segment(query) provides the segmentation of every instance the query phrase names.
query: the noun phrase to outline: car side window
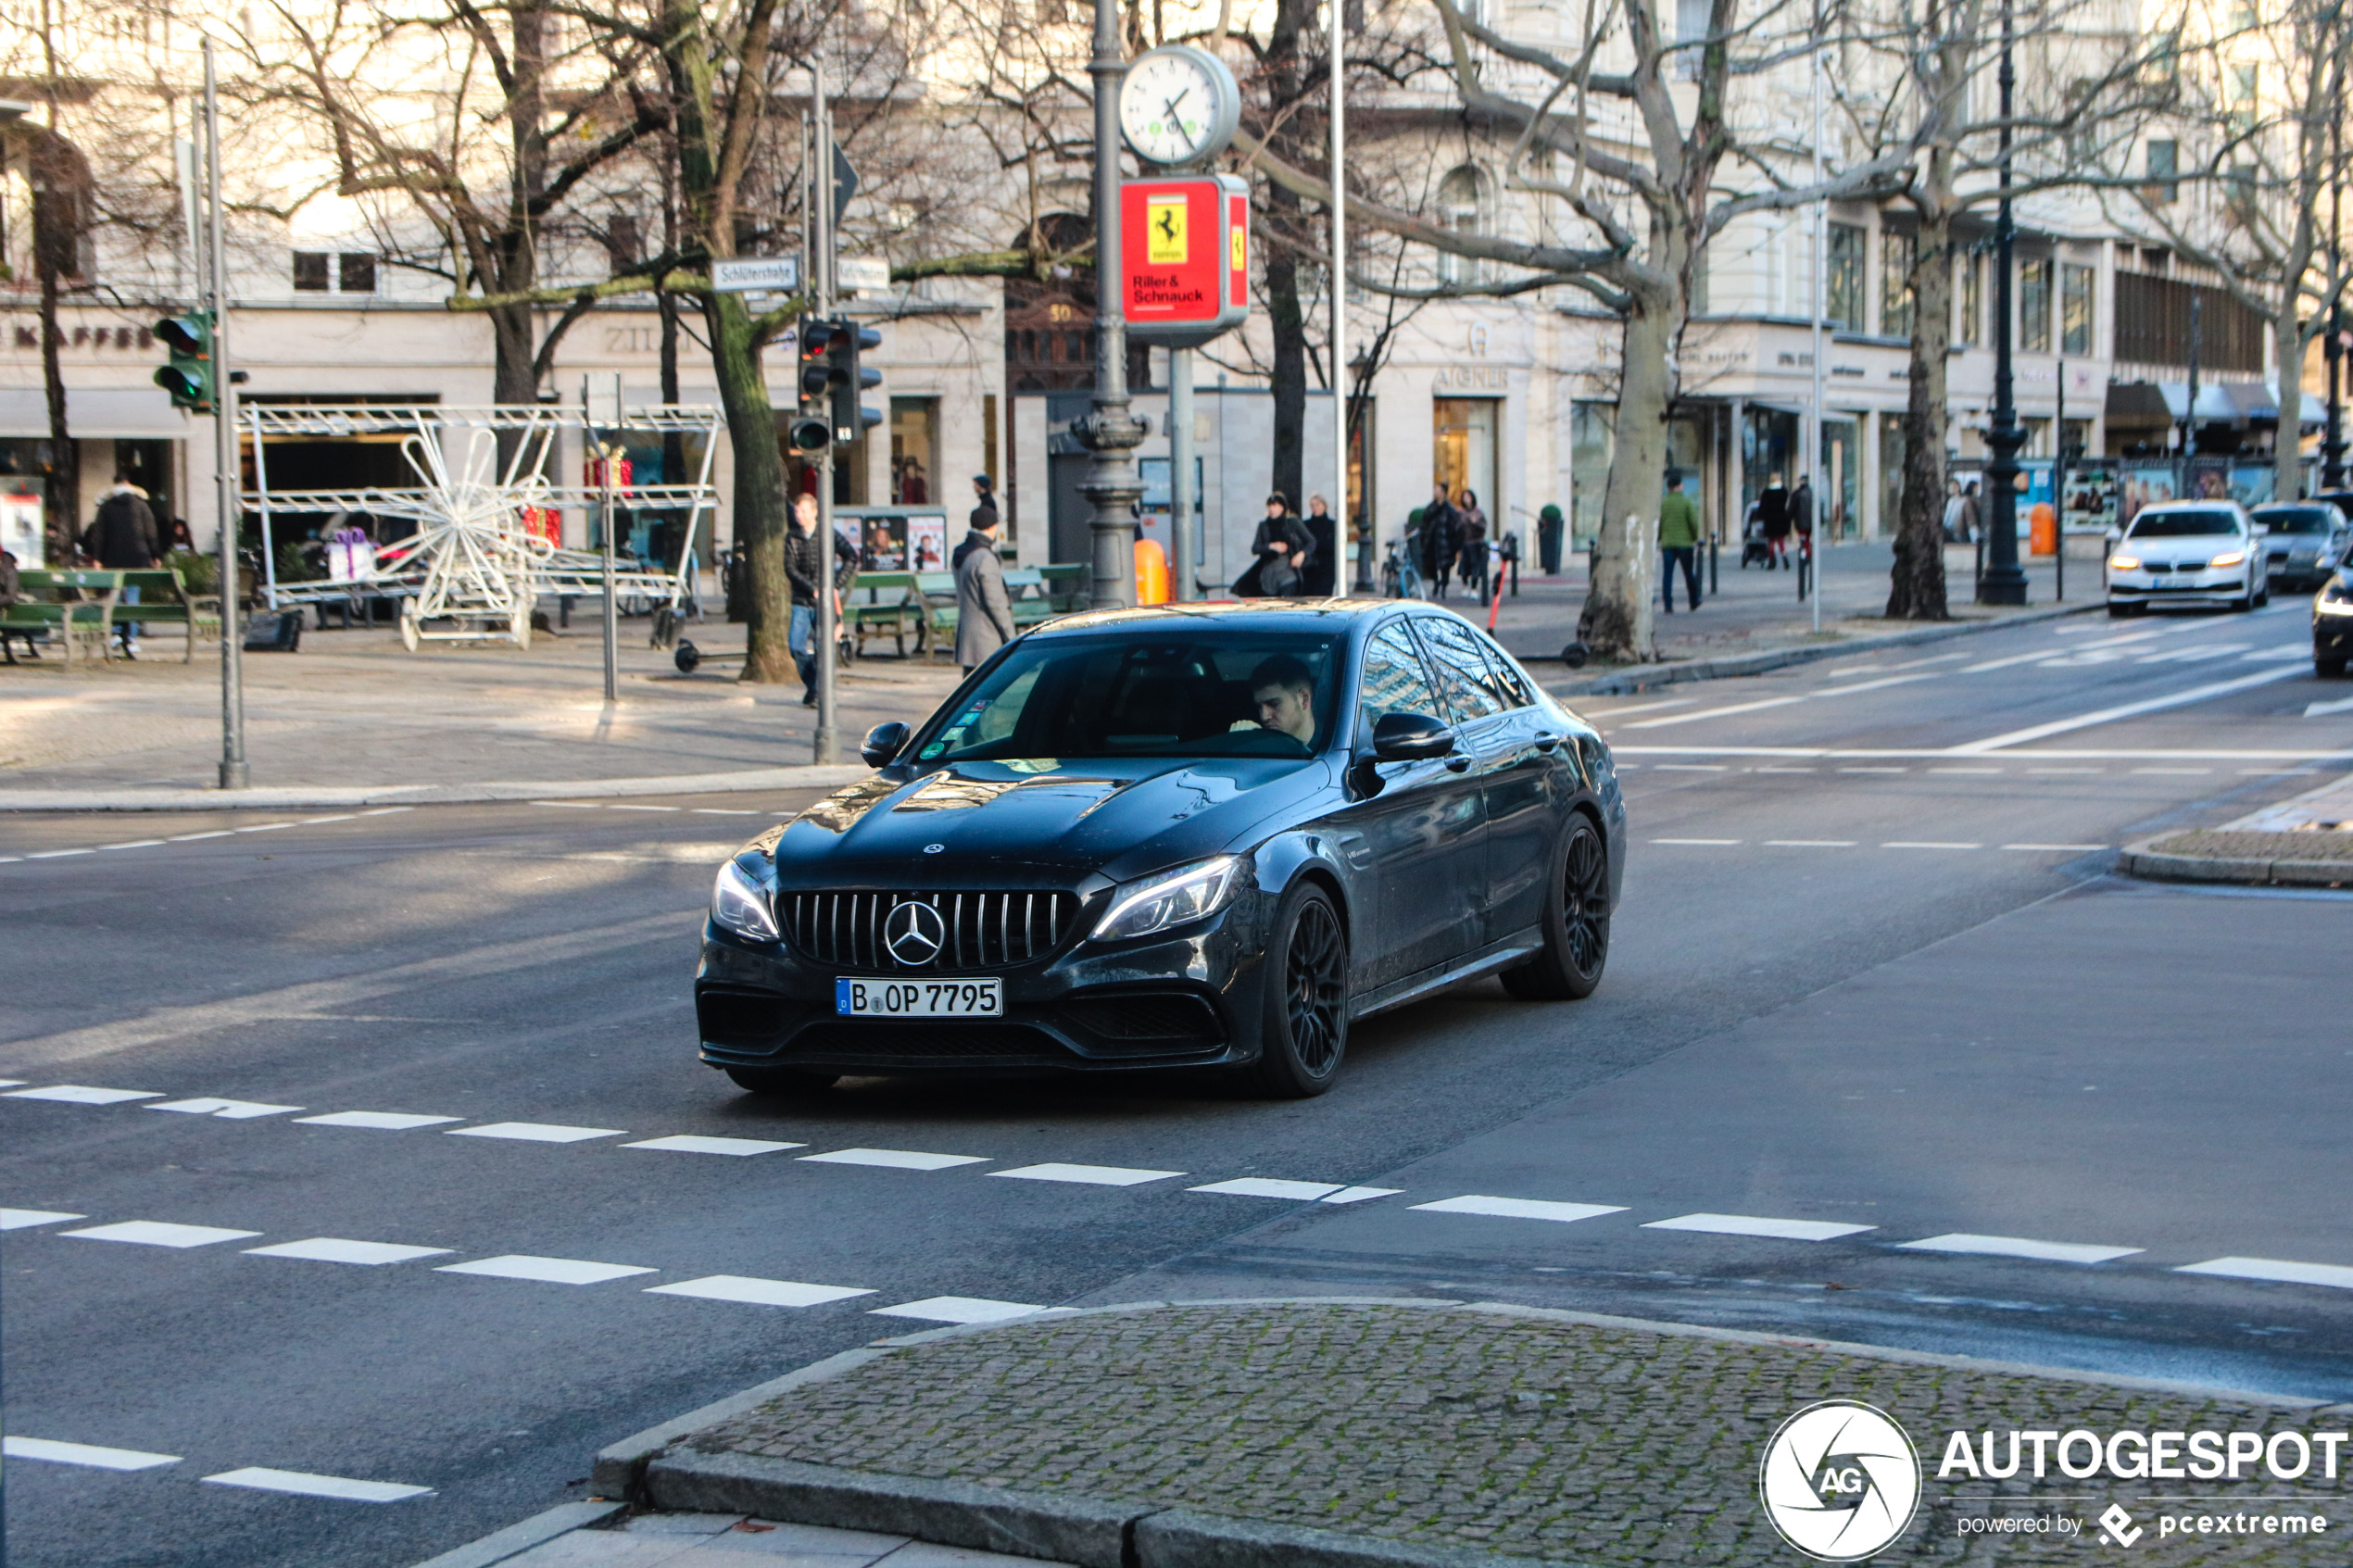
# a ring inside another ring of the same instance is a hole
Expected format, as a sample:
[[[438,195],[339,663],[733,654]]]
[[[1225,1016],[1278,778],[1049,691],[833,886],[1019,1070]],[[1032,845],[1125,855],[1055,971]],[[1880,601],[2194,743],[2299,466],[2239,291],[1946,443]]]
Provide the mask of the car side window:
[[[1393,712],[1430,717],[1444,721],[1442,709],[1426,675],[1422,659],[1401,621],[1393,621],[1378,630],[1367,642],[1361,686],[1359,734],[1367,736],[1380,719]]]
[[[1417,628],[1430,653],[1442,693],[1461,721],[1470,721],[1503,712],[1508,705],[1495,685],[1495,677],[1480,649],[1476,633],[1461,623],[1439,616],[1417,617]]]
[[[1474,633],[1493,673],[1494,688],[1510,709],[1532,706],[1535,700],[1533,692],[1514,663],[1492,639],[1481,633]]]

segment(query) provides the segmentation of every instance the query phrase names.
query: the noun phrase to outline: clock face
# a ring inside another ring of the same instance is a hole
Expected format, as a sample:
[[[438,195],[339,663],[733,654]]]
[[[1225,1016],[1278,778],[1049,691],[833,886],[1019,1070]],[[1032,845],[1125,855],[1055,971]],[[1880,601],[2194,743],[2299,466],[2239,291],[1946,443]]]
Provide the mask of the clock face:
[[[1213,57],[1190,48],[1174,47],[1149,52],[1133,65],[1121,90],[1120,116],[1124,138],[1139,158],[1157,165],[1189,164],[1217,150],[1231,132],[1232,79]]]

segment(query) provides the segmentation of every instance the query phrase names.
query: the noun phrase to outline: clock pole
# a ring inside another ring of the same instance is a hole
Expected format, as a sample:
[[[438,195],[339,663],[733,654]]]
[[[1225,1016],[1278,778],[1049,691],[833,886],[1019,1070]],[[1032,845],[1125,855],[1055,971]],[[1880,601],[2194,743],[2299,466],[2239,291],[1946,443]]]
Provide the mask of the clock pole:
[[[1073,433],[1093,454],[1081,490],[1093,507],[1091,608],[1126,608],[1135,603],[1135,507],[1142,493],[1132,452],[1143,441],[1143,427],[1129,412],[1120,251],[1120,92],[1127,68],[1120,44],[1118,0],[1095,0],[1093,50],[1088,71],[1094,81],[1096,272],[1098,294],[1095,342],[1095,383],[1090,414],[1073,422]]]

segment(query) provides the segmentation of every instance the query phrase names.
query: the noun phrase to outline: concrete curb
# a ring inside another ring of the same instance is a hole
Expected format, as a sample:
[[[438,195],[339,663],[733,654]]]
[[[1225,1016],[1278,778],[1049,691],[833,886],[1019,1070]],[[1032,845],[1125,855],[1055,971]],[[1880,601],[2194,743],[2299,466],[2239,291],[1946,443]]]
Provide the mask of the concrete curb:
[[[1574,1568],[1558,1562],[1172,1509],[1059,1494],[1013,1491],[958,1480],[881,1474],[737,1453],[709,1453],[673,1448],[694,1433],[750,1411],[793,1387],[831,1380],[900,1350],[948,1338],[1000,1333],[1050,1320],[1033,1317],[1005,1323],[953,1326],[881,1341],[835,1356],[611,1445],[598,1454],[592,1478],[600,1489],[657,1509],[743,1512],[764,1519],[905,1536],[937,1544],[1058,1560],[1088,1568]],[[2299,1411],[2322,1409],[2322,1400],[1829,1340],[1460,1298],[1326,1297],[1131,1302],[1080,1309],[1059,1316],[1131,1314],[1176,1307],[1378,1306],[1512,1316],[1780,1348],[1797,1348],[1909,1364],[2213,1399]]]
[[[1629,669],[1557,684],[1545,683],[1545,690],[1556,696],[1629,695],[1675,684],[1757,674],[1791,666],[1881,649],[1907,646],[2082,614],[2103,608],[2103,600],[2078,605],[2061,605],[2000,619],[1934,623],[1910,630],[1827,643]],[[1522,657],[1524,662],[1557,662],[1557,659]]]
[[[713,794],[838,786],[866,778],[872,770],[857,765],[803,765],[716,773],[582,781],[513,781],[447,785],[389,784],[349,786],[296,786],[238,790],[161,787],[116,790],[0,790],[0,812],[195,811],[337,809],[360,806],[473,804],[525,800]]]
[[[434,1557],[415,1568],[493,1568],[541,1545],[573,1531],[598,1524],[625,1509],[626,1503],[588,1501],[560,1504],[476,1541]]]
[[[2120,853],[2116,869],[2124,874],[2149,881],[2316,888],[2353,884],[2353,861],[2279,859],[2196,856],[2157,853],[2149,847],[2162,838],[2179,835],[2171,833],[2126,846]]]

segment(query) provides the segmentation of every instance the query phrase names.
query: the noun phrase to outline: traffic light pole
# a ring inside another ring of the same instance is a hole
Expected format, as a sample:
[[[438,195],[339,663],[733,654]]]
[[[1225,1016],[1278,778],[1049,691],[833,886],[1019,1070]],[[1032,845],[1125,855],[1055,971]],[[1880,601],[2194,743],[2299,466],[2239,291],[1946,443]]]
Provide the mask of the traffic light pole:
[[[223,790],[248,788],[250,781],[245,741],[237,550],[240,486],[235,414],[236,401],[228,351],[228,296],[217,80],[213,44],[208,38],[203,45],[206,183],[208,203],[205,308],[210,312],[220,620],[223,745],[218,784]]]
[[[833,519],[833,474],[836,441],[828,440],[818,455],[818,572],[815,622],[816,722],[812,752],[814,763],[824,766],[838,761],[835,686],[837,641],[834,584],[836,550]],[[809,157],[809,216],[815,237],[812,270],[818,319],[830,320],[835,306],[835,264],[833,141],[822,55],[812,57],[812,118],[814,133]]]

